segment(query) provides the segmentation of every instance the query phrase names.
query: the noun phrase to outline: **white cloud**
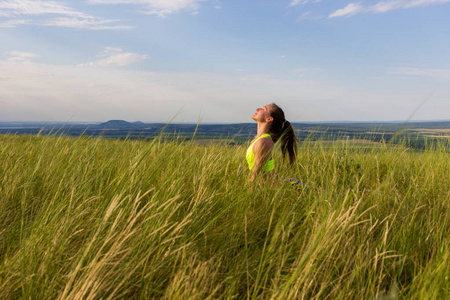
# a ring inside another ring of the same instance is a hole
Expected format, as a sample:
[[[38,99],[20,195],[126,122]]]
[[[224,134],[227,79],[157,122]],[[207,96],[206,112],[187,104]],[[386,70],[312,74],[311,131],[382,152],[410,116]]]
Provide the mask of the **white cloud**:
[[[307,19],[311,12],[310,11],[306,11],[308,12],[305,12],[296,19],[297,22],[300,22]]]
[[[359,3],[350,3],[345,7],[336,11],[329,15],[329,18],[338,17],[349,17],[355,15],[359,13],[383,13],[394,10],[399,9],[405,9],[417,7],[433,5],[449,3],[450,0],[387,0],[385,1],[381,1],[374,5],[366,7],[364,7]]]
[[[112,29],[116,30],[121,29],[130,29],[134,26],[116,25],[108,25],[119,20],[108,20],[93,18],[79,18],[61,17],[59,18],[54,18],[46,20],[36,22],[35,24],[45,26],[60,27],[64,27],[80,29],[103,30]]]
[[[425,5],[436,4],[449,2],[449,0],[411,0],[413,1],[408,1],[410,6],[418,6]]]
[[[335,12],[329,15],[329,18],[347,16],[345,17],[349,17],[361,12],[364,11],[363,7],[358,3],[350,3],[345,7],[341,9],[336,10]]]
[[[4,53],[8,56],[9,56],[8,60],[11,61],[23,61],[21,62],[29,61],[33,58],[38,57],[38,55],[31,53],[24,52],[18,51],[12,51]]]
[[[450,0],[411,0],[413,1],[409,1],[405,4],[405,8],[415,7],[422,6],[426,6],[436,4],[442,4],[450,2]]]
[[[176,13],[182,10],[187,10],[193,12],[194,14],[198,13],[199,3],[209,0],[90,0],[87,2],[94,4],[132,4],[141,6],[143,8],[143,12],[149,14],[155,14],[161,16],[165,16],[169,14]]]
[[[18,19],[14,20],[8,20],[4,22],[0,22],[0,28],[13,28],[23,25],[33,24],[31,20],[23,19]]]
[[[0,28],[9,28],[27,25],[48,26],[93,30],[113,30],[130,29],[134,26],[118,25],[121,20],[105,19],[98,17],[79,11],[60,1],[30,0],[2,0],[0,3],[0,17],[4,17],[9,19],[0,23]],[[169,14],[175,13],[184,10],[188,11],[193,15],[198,14],[200,2],[209,1],[207,0],[87,0],[91,4],[123,4],[134,5],[139,7],[140,12],[147,14],[155,14],[163,17]],[[221,7],[220,2],[216,1],[215,8],[220,9]],[[23,16],[27,16],[26,20]]]
[[[383,13],[392,10],[401,8],[403,4],[402,1],[382,1],[368,8],[367,11],[373,12],[376,13]]]
[[[288,5],[291,7],[304,4],[308,2],[308,0],[292,0],[292,2]]]
[[[102,59],[91,62],[84,64],[77,65],[81,67],[89,66],[112,67],[121,67],[137,63],[147,58],[147,55],[137,54],[138,53],[125,52],[124,53],[122,49],[114,47],[107,47],[97,56]]]
[[[306,19],[315,20],[321,19],[324,17],[322,16],[314,16],[316,17],[311,16],[311,11],[305,11],[307,12],[303,12],[300,16],[296,18],[296,22],[300,22],[306,20]],[[317,3],[321,1],[322,0],[292,0],[289,5],[289,7],[293,7],[301,5],[302,6],[311,3]]]
[[[0,27],[17,27],[23,25],[32,25],[47,26],[66,27],[82,29],[127,29],[131,28],[130,26],[110,25],[105,25],[119,21],[117,20],[107,20],[80,12],[60,2],[54,1],[30,0],[5,0],[0,2],[0,16],[11,19],[1,23],[0,22]],[[15,19],[22,16],[27,16],[29,19]]]
[[[67,6],[55,1],[28,0],[5,0],[0,3],[0,15],[8,17],[12,17],[20,15],[33,15],[52,14],[65,15],[77,17],[85,17],[88,15],[76,11]]]
[[[292,0],[289,5],[289,7],[292,7],[300,5],[304,5],[310,3],[316,3],[322,1],[320,0]]]

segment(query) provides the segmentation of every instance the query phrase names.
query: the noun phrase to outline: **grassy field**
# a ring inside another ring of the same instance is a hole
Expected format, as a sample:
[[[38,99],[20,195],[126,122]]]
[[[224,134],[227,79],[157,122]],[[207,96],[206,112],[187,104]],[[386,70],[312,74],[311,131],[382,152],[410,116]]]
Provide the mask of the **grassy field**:
[[[450,294],[450,169],[448,149],[440,145],[423,151],[411,151],[403,145],[390,146],[382,143],[338,142],[333,143],[301,142],[297,164],[292,168],[287,167],[276,157],[278,176],[295,177],[311,187],[298,193],[282,188],[249,185],[245,159],[245,146],[231,146],[223,143],[200,145],[195,142],[164,142],[158,138],[151,141],[125,141],[101,139],[2,135],[0,142],[0,299],[447,299]]]

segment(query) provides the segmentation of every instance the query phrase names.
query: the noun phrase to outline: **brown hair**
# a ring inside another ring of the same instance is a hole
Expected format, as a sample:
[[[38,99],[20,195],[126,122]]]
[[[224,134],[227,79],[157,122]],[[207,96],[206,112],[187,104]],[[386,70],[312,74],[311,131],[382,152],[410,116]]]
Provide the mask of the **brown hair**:
[[[297,152],[297,139],[293,128],[290,122],[286,120],[283,110],[279,106],[272,102],[271,116],[273,120],[270,132],[272,139],[276,142],[281,138],[281,147],[283,159],[288,155],[291,166],[295,160]]]

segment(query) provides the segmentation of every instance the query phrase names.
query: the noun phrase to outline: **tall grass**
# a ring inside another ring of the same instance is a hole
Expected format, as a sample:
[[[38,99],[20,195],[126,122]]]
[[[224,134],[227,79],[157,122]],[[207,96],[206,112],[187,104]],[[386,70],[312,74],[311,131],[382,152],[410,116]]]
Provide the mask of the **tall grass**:
[[[277,174],[281,177],[296,177],[311,187],[298,193],[286,189],[251,185],[248,181],[244,146],[211,145],[202,147],[193,142],[164,141],[162,137],[149,141],[127,141],[81,138],[0,135],[0,299],[236,299],[376,299],[385,296],[391,299],[444,299],[450,296],[450,229],[449,202],[450,198],[449,155],[443,145],[420,152],[409,151],[406,147],[381,144],[359,147],[348,141],[329,143],[304,142],[300,145],[297,163],[294,168],[286,167],[277,156]]]

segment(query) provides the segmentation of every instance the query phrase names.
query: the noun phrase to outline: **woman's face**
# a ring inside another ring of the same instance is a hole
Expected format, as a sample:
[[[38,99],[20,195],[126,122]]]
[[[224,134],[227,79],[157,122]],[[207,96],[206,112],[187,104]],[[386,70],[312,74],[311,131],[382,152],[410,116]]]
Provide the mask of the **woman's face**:
[[[271,112],[272,106],[271,104],[267,104],[261,108],[256,108],[256,112],[252,115],[252,119],[256,121],[257,122],[269,122],[273,121],[273,118],[271,116]]]

